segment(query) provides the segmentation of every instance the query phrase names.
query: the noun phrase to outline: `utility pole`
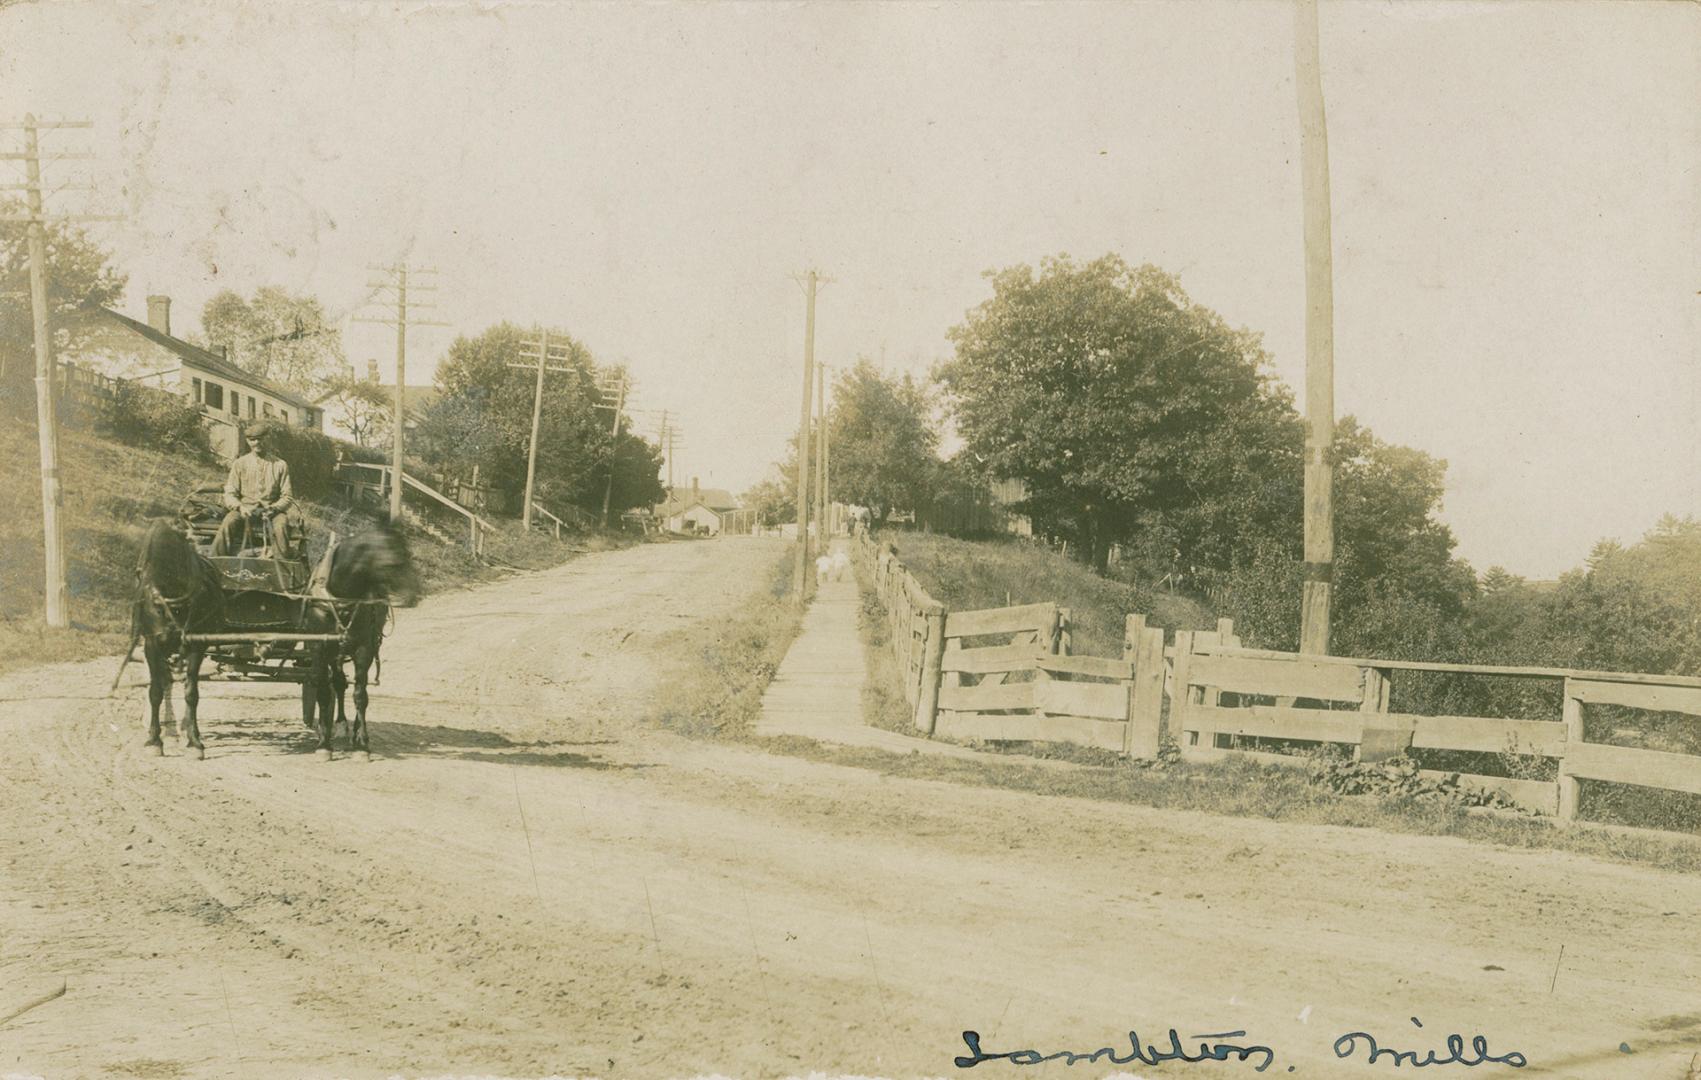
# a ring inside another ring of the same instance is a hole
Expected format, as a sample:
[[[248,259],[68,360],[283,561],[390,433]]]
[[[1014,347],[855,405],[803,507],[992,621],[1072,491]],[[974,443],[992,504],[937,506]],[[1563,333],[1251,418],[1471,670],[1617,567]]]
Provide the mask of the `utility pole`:
[[[670,502],[673,495],[674,478],[673,473],[672,441],[672,432],[669,419],[669,410],[663,408],[660,423],[660,441],[667,463],[667,497]]]
[[[520,355],[524,358],[535,360],[536,380],[523,514],[523,527],[529,531],[532,522],[536,458],[545,370],[563,373],[573,372],[573,367],[548,366],[548,360],[559,360],[567,364],[572,358],[572,341],[563,333],[556,331],[555,335],[564,341],[551,343],[551,330],[536,327],[533,333],[537,336],[522,341]],[[534,364],[520,364],[509,363],[507,367],[532,368]]]
[[[622,415],[630,382],[627,372],[622,367],[611,377],[604,379],[598,387],[602,400],[596,408],[612,408],[614,414],[611,432],[614,442],[610,458],[609,473],[606,484],[601,517],[603,528],[608,528],[612,490]]]
[[[816,461],[815,519],[820,536],[820,546],[824,550],[829,541],[828,532],[827,455],[827,417],[825,403],[825,384],[828,365],[818,362],[816,369],[817,456]]]
[[[91,121],[37,121],[33,114],[27,114],[22,122],[7,122],[0,127],[25,132],[25,151],[0,153],[0,160],[24,161],[26,169],[26,183],[4,185],[4,190],[25,190],[27,215],[4,218],[6,222],[27,224],[31,303],[32,307],[44,545],[44,619],[49,628],[64,629],[70,626],[65,550],[60,512],[63,507],[63,485],[59,467],[55,384],[56,372],[49,327],[45,233],[45,221],[114,220],[104,215],[55,215],[50,218],[45,212],[38,131],[45,129],[92,128]],[[87,159],[94,155],[84,152],[49,154],[48,160]]]
[[[1304,555],[1306,571],[1302,607],[1300,652],[1327,655],[1330,649],[1331,598],[1334,545],[1331,448],[1334,436],[1332,249],[1328,158],[1324,104],[1321,83],[1317,0],[1296,0],[1294,11],[1296,81],[1300,122],[1306,294],[1306,400],[1307,430],[1304,473]]]
[[[816,299],[819,285],[825,281],[816,270],[807,271],[805,288],[807,299],[803,370],[803,387],[798,442],[796,509],[799,545],[794,574],[794,604],[804,604],[808,577],[807,568],[810,561],[810,542],[808,530],[810,517],[809,474],[812,383],[814,379],[814,342]]]
[[[433,308],[435,304],[422,304],[408,300],[409,288],[416,292],[434,292],[437,286],[409,282],[409,275],[435,275],[436,268],[410,268],[404,262],[389,266],[368,268],[391,276],[389,281],[368,282],[369,287],[375,290],[394,290],[396,310],[393,317],[358,317],[352,321],[392,325],[396,327],[396,365],[392,423],[392,481],[389,512],[391,522],[399,524],[401,520],[404,467],[405,379],[407,330],[409,326],[447,326],[445,322],[410,318],[412,311]]]

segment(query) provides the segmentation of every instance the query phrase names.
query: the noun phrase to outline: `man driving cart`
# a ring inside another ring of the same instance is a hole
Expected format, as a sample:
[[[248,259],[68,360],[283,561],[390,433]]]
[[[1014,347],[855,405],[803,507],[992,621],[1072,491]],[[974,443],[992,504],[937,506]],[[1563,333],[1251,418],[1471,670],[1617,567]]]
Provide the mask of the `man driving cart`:
[[[274,558],[289,559],[301,557],[295,548],[295,536],[303,530],[293,495],[287,463],[272,451],[272,424],[262,421],[245,429],[244,436],[249,451],[233,461],[225,484],[223,501],[227,511],[213,541],[212,554],[221,556],[237,554],[244,547],[270,544]]]

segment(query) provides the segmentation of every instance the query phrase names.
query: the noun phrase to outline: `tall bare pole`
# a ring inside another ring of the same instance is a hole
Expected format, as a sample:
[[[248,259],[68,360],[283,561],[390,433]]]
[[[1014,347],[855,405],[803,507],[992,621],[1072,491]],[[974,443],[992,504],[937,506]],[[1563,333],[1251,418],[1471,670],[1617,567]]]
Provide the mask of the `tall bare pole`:
[[[571,343],[551,345],[551,331],[542,327],[534,331],[536,337],[522,342],[521,357],[536,360],[536,380],[523,512],[523,527],[530,531],[533,512],[535,470],[541,414],[541,405],[545,370],[566,373],[574,369],[567,367],[551,367],[547,362],[552,359],[569,360],[571,353]],[[509,364],[510,367],[531,368],[532,364]]]
[[[808,529],[810,516],[809,481],[811,409],[814,373],[814,340],[816,300],[819,278],[818,272],[812,269],[807,274],[807,306],[803,369],[803,388],[798,441],[796,511],[799,543],[794,575],[794,604],[804,603],[808,577],[807,568],[811,558]]]
[[[390,520],[400,526],[404,480],[405,383],[408,268],[401,264],[396,271],[397,328],[395,378],[392,424],[392,487],[390,503]]]
[[[822,451],[820,484],[823,492],[823,500],[826,515],[823,520],[831,526],[833,514],[833,504],[830,484],[831,444],[829,426],[829,415],[824,403],[822,409]]]
[[[1325,113],[1321,82],[1317,0],[1297,0],[1294,8],[1296,81],[1300,122],[1306,294],[1306,396],[1307,431],[1304,473],[1304,552],[1306,571],[1302,604],[1301,653],[1328,654],[1330,645],[1331,603],[1334,543],[1332,517],[1332,466],[1329,456],[1334,434],[1332,248],[1328,158]]]
[[[48,627],[64,629],[70,626],[65,554],[60,512],[63,506],[63,489],[59,466],[52,345],[49,333],[46,288],[46,257],[38,137],[34,114],[25,117],[29,222],[28,241],[35,359],[45,560],[45,619]]]
[[[21,123],[11,121],[0,126],[25,131],[25,151],[0,153],[0,160],[23,160],[26,170],[27,215],[5,220],[26,223],[34,347],[44,549],[44,618],[48,628],[68,629],[70,622],[65,550],[61,512],[63,508],[63,484],[59,464],[57,424],[56,371],[49,325],[45,223],[48,219],[44,203],[39,134],[41,129],[90,128],[90,121],[39,121],[29,113]],[[56,215],[54,220],[111,220],[97,215]],[[51,159],[76,159],[92,157],[87,153],[54,153]]]
[[[410,268],[403,262],[392,266],[371,268],[391,275],[392,281],[370,282],[369,287],[376,289],[393,289],[395,293],[395,315],[387,318],[358,318],[352,321],[394,325],[396,329],[396,363],[392,421],[392,470],[389,515],[392,522],[401,522],[404,481],[405,385],[407,331],[410,326],[446,326],[444,322],[411,318],[412,311],[433,306],[408,299],[410,288],[415,292],[435,291],[435,286],[410,281],[410,275],[436,274],[433,268]]]
[[[817,440],[815,502],[815,519],[820,536],[820,545],[824,550],[829,540],[827,532],[828,528],[826,477],[826,451],[827,437],[826,426],[825,389],[827,364],[816,364],[816,396]]]

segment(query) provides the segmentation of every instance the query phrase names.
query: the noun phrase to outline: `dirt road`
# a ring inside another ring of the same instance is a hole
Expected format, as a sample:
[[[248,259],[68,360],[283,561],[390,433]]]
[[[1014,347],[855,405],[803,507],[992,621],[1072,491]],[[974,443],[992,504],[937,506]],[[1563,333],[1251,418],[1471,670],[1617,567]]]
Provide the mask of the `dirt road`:
[[[1268,1075],[1369,1076],[1411,1071],[1332,1052],[1338,1035],[1365,1030],[1392,1048],[1445,1051],[1446,1033],[1484,1034],[1491,1054],[1524,1053],[1529,1068],[1483,1065],[1468,1074],[1680,1078],[1701,1041],[1701,880],[1572,857],[1373,832],[1201,816],[924,782],[667,736],[646,725],[669,632],[732,610],[779,552],[773,541],[725,540],[592,555],[558,570],[433,599],[401,616],[373,702],[373,762],[316,761],[286,689],[215,686],[203,702],[208,760],[143,757],[136,694],[106,700],[111,662],[23,673],[0,682],[0,1012],[65,982],[66,993],[0,1026],[0,1072],[59,1077],[605,1076],[956,1075],[964,1028],[981,1032],[985,1051],[1125,1048],[1131,1026],[1162,1047],[1169,1028],[1272,1049]],[[1245,1062],[1124,1066],[1133,1075],[1254,1076],[1261,1054]],[[1106,1076],[1104,1063],[1040,1067],[1048,1075]],[[969,1075],[1034,1072],[987,1060]]]

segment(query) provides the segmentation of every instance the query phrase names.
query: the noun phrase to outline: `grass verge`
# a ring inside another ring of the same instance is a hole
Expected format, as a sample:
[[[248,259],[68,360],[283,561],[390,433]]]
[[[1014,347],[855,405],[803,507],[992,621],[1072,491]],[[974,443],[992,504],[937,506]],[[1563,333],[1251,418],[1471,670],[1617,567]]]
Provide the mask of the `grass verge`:
[[[766,577],[740,610],[725,619],[709,620],[676,632],[669,643],[677,659],[661,682],[667,689],[655,708],[654,721],[664,729],[690,737],[736,740],[750,738],[763,695],[800,628],[804,611],[793,602],[793,573],[797,545],[791,544],[768,570]]]
[[[1561,828],[1553,820],[1470,810],[1446,800],[1341,796],[1309,784],[1304,773],[1282,767],[1239,761],[1146,770],[1125,764],[1112,768],[1061,769],[1017,761],[970,761],[922,753],[899,755],[880,750],[834,746],[788,735],[767,741],[771,750],[810,760],[873,770],[889,776],[1001,788],[1048,796],[1065,796],[1157,808],[1303,824],[1371,828],[1393,833],[1453,837],[1523,849],[1556,850],[1686,873],[1701,872],[1701,842],[1684,837],[1581,824]]]

